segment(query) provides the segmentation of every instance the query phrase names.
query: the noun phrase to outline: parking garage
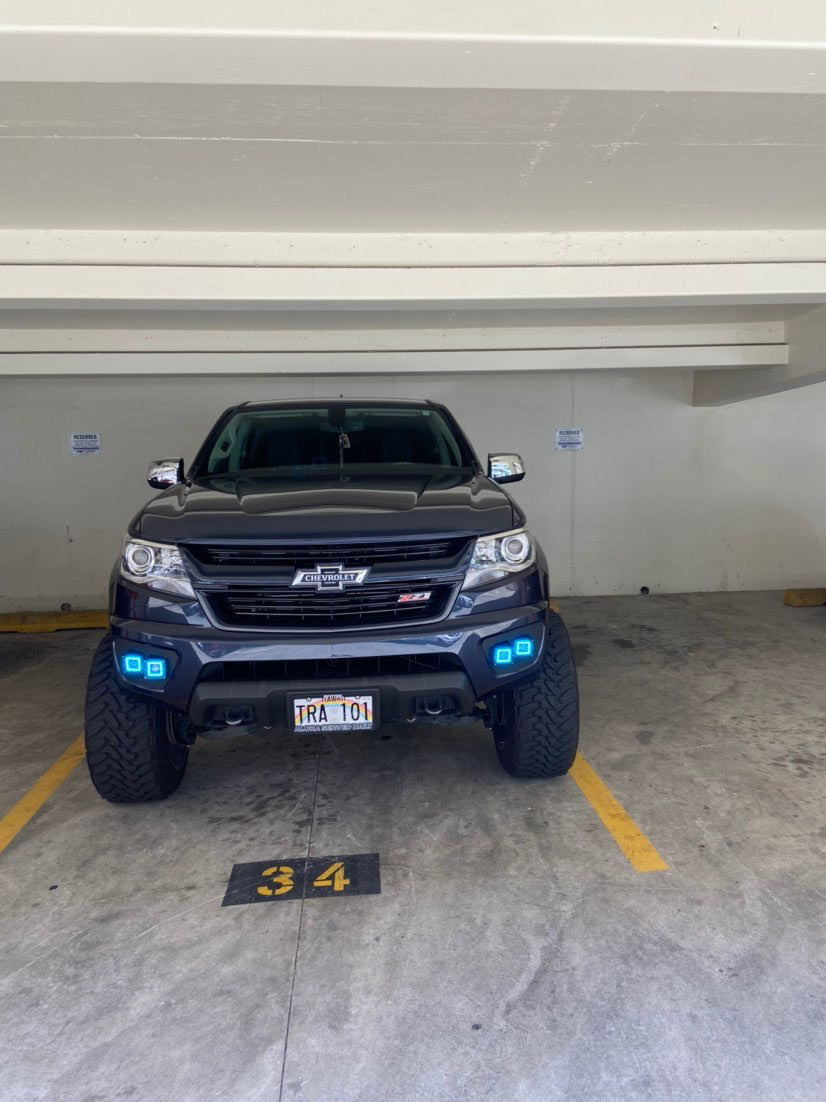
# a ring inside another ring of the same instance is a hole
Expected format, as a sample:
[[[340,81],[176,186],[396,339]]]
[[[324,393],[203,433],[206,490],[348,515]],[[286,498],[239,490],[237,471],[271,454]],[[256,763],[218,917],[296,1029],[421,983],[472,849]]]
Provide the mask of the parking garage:
[[[0,27],[3,183],[0,213],[0,843],[3,1099],[818,1099],[823,1097],[824,586],[822,496],[826,242],[823,188],[826,23],[815,4],[698,6],[688,12],[592,7],[580,14],[424,6],[416,14],[243,4],[230,12],[175,3],[134,21],[94,3],[71,15],[57,0]],[[146,465],[165,456],[191,462],[221,411],[243,402],[427,400],[449,408],[480,458],[518,452],[526,477],[508,489],[548,560],[548,614],[565,621],[579,678],[579,752],[564,777],[517,779],[502,770],[484,714],[469,723],[386,723],[371,729],[303,733],[276,727],[195,739],[181,786],[165,801],[110,804],[94,791],[85,759],[84,703],[92,657],[109,628],[107,585],[131,519],[150,497]]]

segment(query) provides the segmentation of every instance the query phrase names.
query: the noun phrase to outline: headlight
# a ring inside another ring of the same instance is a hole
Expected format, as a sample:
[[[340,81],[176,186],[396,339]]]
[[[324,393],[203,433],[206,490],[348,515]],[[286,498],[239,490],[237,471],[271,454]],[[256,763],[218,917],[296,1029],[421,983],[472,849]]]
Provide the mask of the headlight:
[[[474,588],[505,577],[509,574],[521,571],[533,564],[535,557],[534,548],[529,534],[525,528],[504,533],[479,538],[476,542],[471,562],[463,585],[463,589]]]
[[[192,598],[195,596],[190,580],[179,551],[174,545],[155,543],[137,539],[127,538],[124,543],[120,563],[120,575],[135,584],[144,585],[155,590]]]

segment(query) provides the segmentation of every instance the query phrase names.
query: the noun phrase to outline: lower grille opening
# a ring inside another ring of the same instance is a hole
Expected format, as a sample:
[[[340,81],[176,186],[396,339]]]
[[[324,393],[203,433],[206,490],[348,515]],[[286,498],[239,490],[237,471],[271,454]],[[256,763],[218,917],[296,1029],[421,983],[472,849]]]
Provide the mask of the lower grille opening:
[[[260,662],[233,662],[211,663],[204,667],[200,681],[222,682],[285,681],[328,681],[337,679],[364,678],[412,675],[433,672],[459,671],[463,669],[461,661],[452,654],[423,654],[419,655],[351,657],[347,658],[288,660]]]

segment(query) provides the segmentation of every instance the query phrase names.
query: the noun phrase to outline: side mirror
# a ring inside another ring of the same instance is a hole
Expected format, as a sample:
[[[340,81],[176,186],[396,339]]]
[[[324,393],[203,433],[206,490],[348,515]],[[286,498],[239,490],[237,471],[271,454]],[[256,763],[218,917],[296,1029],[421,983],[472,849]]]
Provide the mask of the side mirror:
[[[165,458],[156,460],[149,464],[147,475],[148,484],[155,489],[165,489],[184,481],[184,463],[182,458]]]
[[[488,459],[488,477],[493,481],[499,483],[509,483],[518,481],[524,478],[525,472],[523,460],[518,454],[509,453],[489,454]]]

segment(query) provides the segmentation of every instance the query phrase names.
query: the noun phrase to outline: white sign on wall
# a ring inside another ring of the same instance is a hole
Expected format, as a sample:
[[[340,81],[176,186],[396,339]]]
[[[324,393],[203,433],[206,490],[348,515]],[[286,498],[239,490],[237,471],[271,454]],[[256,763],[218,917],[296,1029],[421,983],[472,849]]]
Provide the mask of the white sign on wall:
[[[567,451],[582,450],[583,446],[583,429],[579,428],[556,428],[556,441],[555,445],[557,450],[563,450]]]
[[[74,456],[79,455],[101,454],[101,437],[100,433],[81,433],[71,432],[69,438],[70,454]]]

